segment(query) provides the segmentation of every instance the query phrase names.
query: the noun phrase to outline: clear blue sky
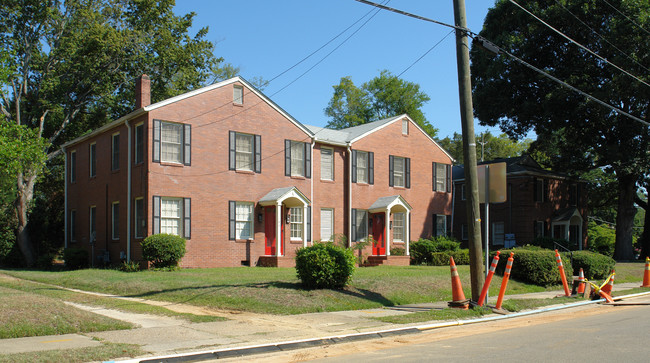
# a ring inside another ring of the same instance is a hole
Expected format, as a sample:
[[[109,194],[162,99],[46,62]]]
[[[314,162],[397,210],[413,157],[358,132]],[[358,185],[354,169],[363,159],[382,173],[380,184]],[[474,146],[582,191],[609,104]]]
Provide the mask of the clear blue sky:
[[[354,23],[374,8],[352,0],[280,0],[274,1],[254,0],[221,1],[211,0],[177,0],[176,14],[195,12],[194,30],[204,26],[209,26],[208,39],[216,44],[215,54],[241,69],[240,75],[249,80],[259,76],[268,81],[298,62]],[[346,42],[313,69],[297,80],[296,79],[328,54],[364,22],[367,17],[305,62],[275,80],[264,89],[264,93],[302,123],[324,127],[328,120],[323,111],[333,94],[333,86],[339,83],[341,77],[350,76],[355,84],[359,85],[375,77],[385,68],[397,76],[450,32],[449,28],[382,10]],[[455,38],[453,32],[427,55],[400,77],[418,84],[431,99],[423,108],[426,117],[433,126],[439,129],[438,137],[449,136],[461,130],[456,67]],[[453,24],[453,0],[392,0],[386,5],[446,23]],[[468,28],[476,32],[480,31],[488,9],[494,5],[494,0],[466,0]],[[475,124],[477,133],[486,129]],[[295,80],[288,88],[280,90]]]

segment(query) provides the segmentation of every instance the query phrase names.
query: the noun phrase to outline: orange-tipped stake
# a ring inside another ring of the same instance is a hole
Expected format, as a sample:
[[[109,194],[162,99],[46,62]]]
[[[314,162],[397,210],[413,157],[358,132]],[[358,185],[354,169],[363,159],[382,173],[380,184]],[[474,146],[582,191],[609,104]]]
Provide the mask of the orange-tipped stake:
[[[453,257],[450,257],[451,282],[452,284],[452,300],[454,301],[448,303],[449,307],[455,308],[468,309],[469,305],[469,300],[466,299],[463,291],[459,275]]]
[[[650,288],[650,258],[648,257],[646,257],[645,267],[643,281],[643,285],[640,287]]]
[[[555,251],[556,257],[556,261],[558,266],[562,281],[565,294],[565,296],[569,296],[571,295],[569,290],[567,281],[564,268],[562,262],[561,258],[557,249]]]
[[[487,292],[491,283],[491,281],[498,263],[500,251],[496,251],[496,255],[493,259],[487,276],[483,287],[479,298],[478,304],[479,306],[483,306],[484,302],[486,299]]]
[[[508,259],[501,286],[496,306],[496,310],[500,310],[509,278],[511,271],[514,259],[513,258],[514,253],[512,251]]]

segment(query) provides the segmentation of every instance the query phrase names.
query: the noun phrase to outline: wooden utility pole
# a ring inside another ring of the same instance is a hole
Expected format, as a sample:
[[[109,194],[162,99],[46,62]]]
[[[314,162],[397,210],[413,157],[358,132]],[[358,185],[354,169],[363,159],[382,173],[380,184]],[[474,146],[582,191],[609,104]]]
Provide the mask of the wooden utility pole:
[[[470,271],[471,279],[471,299],[477,302],[479,298],[481,289],[484,282],[482,252],[479,200],[475,137],[471,87],[468,37],[465,31],[456,29],[456,44],[460,109],[462,126],[463,154],[465,163],[464,168],[467,196],[466,200],[467,208],[467,222],[469,238]],[[453,0],[454,6],[454,12],[455,26],[467,30],[466,20],[465,0]]]

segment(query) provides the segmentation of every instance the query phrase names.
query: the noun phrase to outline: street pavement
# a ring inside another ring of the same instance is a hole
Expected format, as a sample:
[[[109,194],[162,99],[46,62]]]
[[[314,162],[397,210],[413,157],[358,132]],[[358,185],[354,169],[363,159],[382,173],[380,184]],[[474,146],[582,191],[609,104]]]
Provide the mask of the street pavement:
[[[107,309],[77,305],[75,307],[92,311],[96,313],[132,322],[141,325],[137,329],[24,338],[0,340],[0,351],[5,354],[58,349],[67,349],[96,346],[101,345],[100,341],[112,343],[125,343],[141,345],[148,355],[132,361],[137,361],[169,356],[181,357],[194,355],[201,352],[212,354],[217,351],[241,352],[251,348],[263,351],[265,347],[293,349],[323,343],[327,343],[411,333],[415,331],[414,327],[421,326],[426,323],[408,324],[389,324],[371,318],[375,317],[404,314],[431,309],[442,309],[446,307],[446,302],[431,303],[363,310],[315,313],[286,316],[248,313],[231,314],[226,321],[202,323],[192,323],[182,320],[151,315],[125,313]],[[505,298],[548,298],[562,295],[561,290],[521,295],[510,295]],[[638,287],[639,283],[615,284],[614,291]],[[493,297],[489,303],[495,302]]]

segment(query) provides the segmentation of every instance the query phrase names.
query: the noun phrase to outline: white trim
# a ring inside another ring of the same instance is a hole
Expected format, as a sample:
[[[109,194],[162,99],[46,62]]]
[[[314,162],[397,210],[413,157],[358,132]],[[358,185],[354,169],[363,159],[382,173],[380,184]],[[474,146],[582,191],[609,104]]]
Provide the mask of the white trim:
[[[62,146],[62,150],[64,154],[64,168],[65,172],[64,173],[64,248],[68,248],[68,157],[67,150]]]
[[[132,156],[132,141],[133,143],[132,129],[128,121],[124,121],[127,128],[127,194],[126,233],[127,249],[126,253],[127,257],[127,262],[131,262],[131,210],[132,206],[131,202],[132,196],[132,167],[133,163]],[[144,126],[143,128],[143,162],[144,160]]]

